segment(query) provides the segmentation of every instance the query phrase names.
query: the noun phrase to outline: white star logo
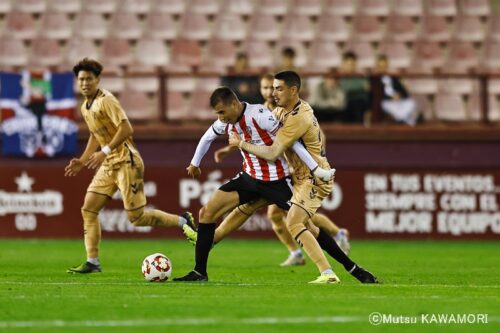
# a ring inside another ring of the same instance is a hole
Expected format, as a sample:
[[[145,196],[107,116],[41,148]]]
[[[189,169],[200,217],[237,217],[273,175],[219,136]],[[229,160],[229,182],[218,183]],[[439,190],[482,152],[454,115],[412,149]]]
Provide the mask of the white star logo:
[[[21,192],[31,192],[33,183],[35,182],[33,178],[29,177],[27,173],[24,170],[19,178],[17,176],[15,181],[18,186],[18,191]]]

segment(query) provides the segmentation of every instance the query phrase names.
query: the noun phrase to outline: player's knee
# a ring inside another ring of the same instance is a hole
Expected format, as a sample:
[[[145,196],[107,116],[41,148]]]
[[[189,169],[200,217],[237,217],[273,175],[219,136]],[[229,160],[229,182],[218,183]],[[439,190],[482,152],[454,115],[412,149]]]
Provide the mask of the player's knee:
[[[292,219],[287,219],[286,224],[286,226],[291,235],[295,238],[306,228],[303,223],[297,222],[296,220]]]
[[[214,217],[214,212],[213,212],[205,206],[204,206],[200,209],[199,214],[199,219],[200,223],[206,223],[212,221],[213,221]]]
[[[98,213],[87,209],[84,207],[82,207],[81,210],[81,214],[84,222],[87,223],[91,223],[95,221],[98,223],[97,219]]]
[[[130,222],[136,226],[144,226],[146,225],[144,219],[144,210],[140,209],[141,210],[127,211],[127,215]]]

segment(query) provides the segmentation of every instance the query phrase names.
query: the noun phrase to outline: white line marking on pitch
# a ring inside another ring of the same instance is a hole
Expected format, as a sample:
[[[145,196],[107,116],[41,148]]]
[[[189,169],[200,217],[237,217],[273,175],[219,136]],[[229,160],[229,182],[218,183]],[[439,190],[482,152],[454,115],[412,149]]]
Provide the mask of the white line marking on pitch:
[[[328,323],[367,322],[367,317],[355,316],[332,316],[330,317],[264,317],[235,319],[213,318],[189,318],[169,319],[131,320],[92,320],[76,321],[58,320],[36,321],[0,321],[0,328],[31,328],[82,327],[140,327],[155,326],[178,325],[189,325],[193,326],[202,325],[239,325],[243,324],[252,325],[300,324]]]
[[[290,284],[284,283],[229,283],[219,282],[197,283],[191,283],[167,282],[161,283],[133,282],[108,282],[104,281],[100,282],[90,282],[86,281],[78,282],[71,281],[67,282],[49,282],[43,281],[39,282],[35,281],[0,281],[0,284],[7,285],[88,285],[133,285],[137,286],[146,285],[150,286],[155,285],[167,285],[174,286],[185,285],[194,286],[194,285],[207,287],[214,286],[279,286],[302,285],[299,283]],[[379,285],[363,285],[370,287],[385,287],[389,288],[393,287],[400,288],[471,288],[500,289],[500,285],[477,285],[437,284],[398,284],[384,283]],[[340,284],[337,286],[343,286],[354,287],[360,285],[346,285]]]

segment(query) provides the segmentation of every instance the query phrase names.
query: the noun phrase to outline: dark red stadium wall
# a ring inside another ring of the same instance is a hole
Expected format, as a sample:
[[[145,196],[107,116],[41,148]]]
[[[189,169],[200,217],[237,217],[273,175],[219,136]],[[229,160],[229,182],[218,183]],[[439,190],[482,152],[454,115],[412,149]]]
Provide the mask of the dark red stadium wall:
[[[500,239],[500,214],[497,205],[500,201],[500,142],[397,142],[335,141],[328,144],[328,157],[337,170],[335,196],[327,198],[322,210],[338,224],[349,229],[355,238]],[[29,161],[3,158],[0,165],[0,237],[41,237],[45,238],[64,237],[82,237],[80,210],[86,187],[91,178],[91,173],[87,171],[75,178],[64,178],[63,171],[67,159]],[[140,141],[138,145],[146,164],[146,191],[149,205],[171,212],[198,211],[202,203],[223,181],[232,177],[241,167],[241,159],[237,153],[218,166],[213,160],[213,149],[222,146],[224,142],[217,142],[205,158],[202,177],[198,180],[188,178],[185,171],[194,151],[197,140],[179,141]],[[101,216],[105,238],[143,237],[148,238],[181,236],[177,229],[153,229],[135,228],[130,224],[121,208],[121,201],[117,199],[111,202]],[[261,211],[245,225],[245,230],[237,233],[237,237],[273,237],[265,216],[265,211]]]

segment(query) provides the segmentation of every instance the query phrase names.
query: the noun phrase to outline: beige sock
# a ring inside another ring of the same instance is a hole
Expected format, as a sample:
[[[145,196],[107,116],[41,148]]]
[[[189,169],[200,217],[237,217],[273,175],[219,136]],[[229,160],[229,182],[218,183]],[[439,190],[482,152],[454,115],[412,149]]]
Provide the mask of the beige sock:
[[[99,246],[101,238],[101,228],[100,223],[98,219],[98,214],[90,211],[83,210],[81,211],[84,222],[84,240],[87,258],[97,258],[99,253]]]

